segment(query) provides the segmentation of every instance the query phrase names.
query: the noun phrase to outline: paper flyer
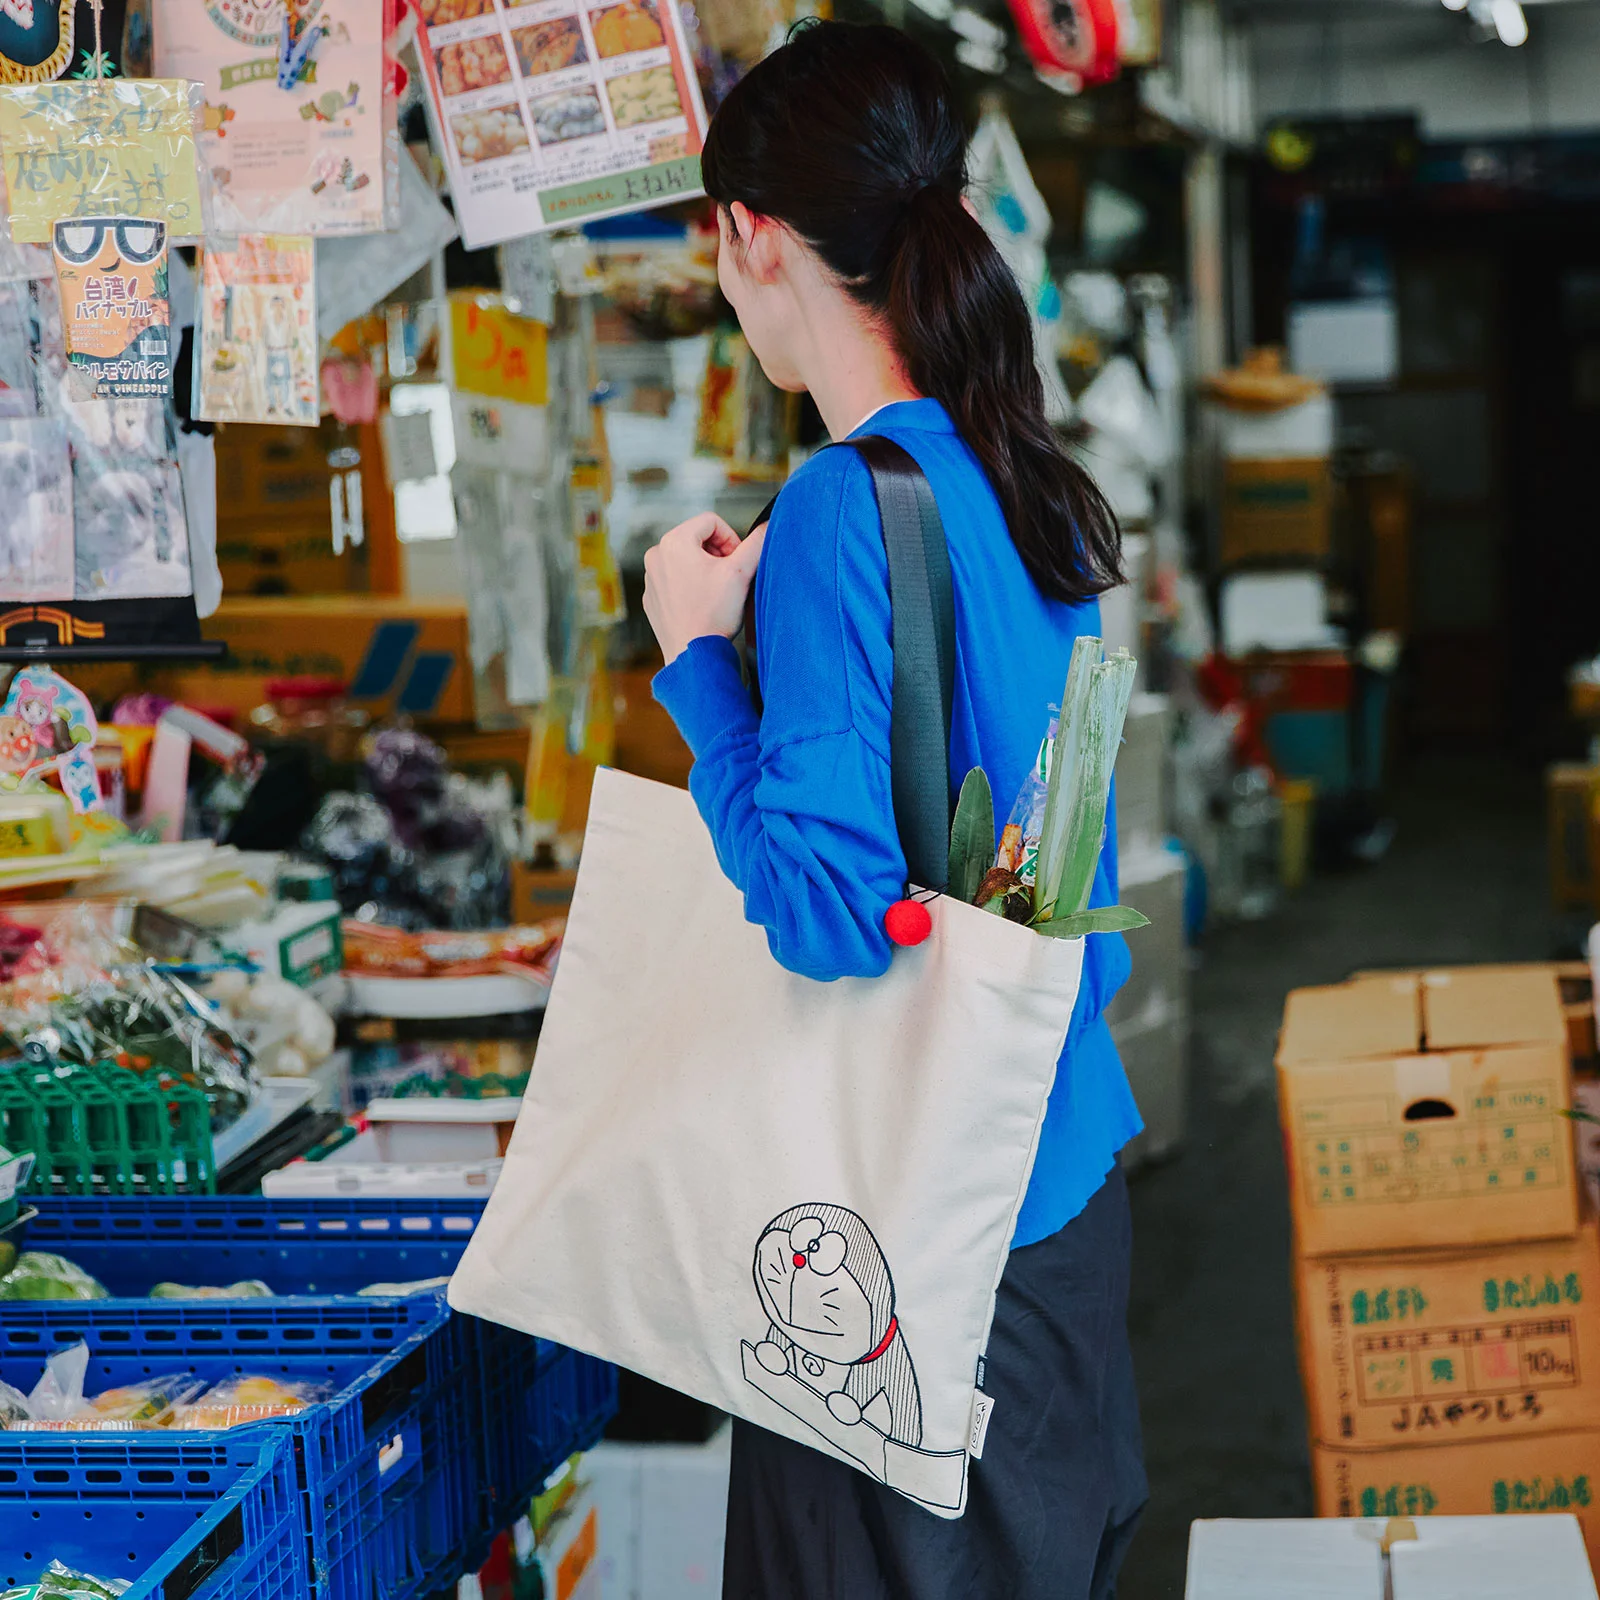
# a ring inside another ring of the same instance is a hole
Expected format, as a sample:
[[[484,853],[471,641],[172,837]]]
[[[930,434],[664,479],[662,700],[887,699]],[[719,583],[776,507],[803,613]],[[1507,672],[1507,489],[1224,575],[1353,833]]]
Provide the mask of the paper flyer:
[[[74,586],[74,535],[71,467],[65,423],[46,418],[14,418],[0,421],[0,601],[58,600],[72,595]]]
[[[189,84],[173,80],[103,80],[0,87],[0,148],[4,155],[11,235],[16,242],[50,243],[52,226],[59,220],[109,216],[140,217],[164,223],[172,241],[199,238],[203,232]]]
[[[319,373],[314,276],[315,246],[310,236],[250,235],[206,245],[201,254],[200,320],[197,359],[199,373],[197,417],[208,421],[288,424],[315,427],[320,419]]]
[[[93,379],[92,394],[102,397],[162,397],[171,390],[172,333],[168,297],[166,231],[163,224],[142,219],[94,218],[55,224],[54,252],[69,363]]]
[[[499,0],[410,0],[419,15],[418,48],[464,240],[473,249],[538,231],[688,198],[701,192],[699,161],[707,119],[674,0],[540,0],[508,7]]]
[[[155,0],[155,70],[200,84],[205,94],[200,154],[215,181],[215,226],[218,231],[328,235],[382,231],[385,225],[385,138],[388,101],[385,96],[384,7],[380,0],[287,0],[305,57],[291,69],[283,61],[286,0]]]

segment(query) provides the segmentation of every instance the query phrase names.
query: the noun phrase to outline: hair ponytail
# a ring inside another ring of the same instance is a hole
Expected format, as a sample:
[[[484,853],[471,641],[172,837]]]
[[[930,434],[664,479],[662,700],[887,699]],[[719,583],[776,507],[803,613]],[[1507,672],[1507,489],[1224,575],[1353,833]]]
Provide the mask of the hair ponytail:
[[[888,26],[805,23],[733,89],[712,121],[703,158],[706,191],[722,206],[737,201],[792,228],[839,277],[859,303],[883,317],[913,387],[942,403],[989,476],[1019,553],[1040,591],[1053,598],[1081,602],[1121,582],[1120,535],[1112,510],[1084,468],[1069,455],[1044,414],[1042,382],[1034,361],[1032,326],[1015,277],[964,203],[966,137],[941,68],[920,46]]]

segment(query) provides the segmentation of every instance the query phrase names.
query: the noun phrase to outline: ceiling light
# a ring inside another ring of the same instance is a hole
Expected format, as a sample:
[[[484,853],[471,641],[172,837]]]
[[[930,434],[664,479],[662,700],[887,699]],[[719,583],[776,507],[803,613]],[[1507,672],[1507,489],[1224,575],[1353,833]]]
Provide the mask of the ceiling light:
[[[1524,12],[1519,0],[1494,0],[1492,11],[1493,26],[1501,42],[1508,47],[1518,47],[1525,43],[1528,37],[1528,26]]]
[[[913,0],[919,9],[933,20],[939,22],[949,22],[953,7],[953,0]]]
[[[1459,12],[1466,9],[1468,0],[1443,0],[1443,3],[1447,9],[1455,12]]]

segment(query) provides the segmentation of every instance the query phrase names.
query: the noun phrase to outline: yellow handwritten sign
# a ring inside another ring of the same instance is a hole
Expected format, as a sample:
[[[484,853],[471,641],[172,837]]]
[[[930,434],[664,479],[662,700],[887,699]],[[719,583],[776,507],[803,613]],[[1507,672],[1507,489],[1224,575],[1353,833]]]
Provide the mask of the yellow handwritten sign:
[[[473,294],[453,296],[451,305],[454,387],[467,393],[542,406],[549,402],[546,329],[542,323],[518,315]]]
[[[12,237],[18,242],[49,243],[55,221],[89,217],[132,217],[165,223],[172,238],[194,238],[203,234],[189,85],[179,80],[66,81],[0,88],[0,148],[8,188]]]

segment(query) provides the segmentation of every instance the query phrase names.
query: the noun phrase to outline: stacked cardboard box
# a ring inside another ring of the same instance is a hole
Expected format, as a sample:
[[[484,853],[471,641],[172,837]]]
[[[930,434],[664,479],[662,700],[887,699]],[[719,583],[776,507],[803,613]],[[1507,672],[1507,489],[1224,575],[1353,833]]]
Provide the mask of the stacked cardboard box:
[[[1359,976],[1344,984],[1290,995],[1278,1052],[1279,1094],[1295,1227],[1297,1328],[1308,1408],[1317,1511],[1327,1517],[1570,1511],[1580,1519],[1592,1558],[1600,1557],[1600,1234],[1581,1218],[1571,1125],[1567,1014],[1553,967],[1486,967]]]

